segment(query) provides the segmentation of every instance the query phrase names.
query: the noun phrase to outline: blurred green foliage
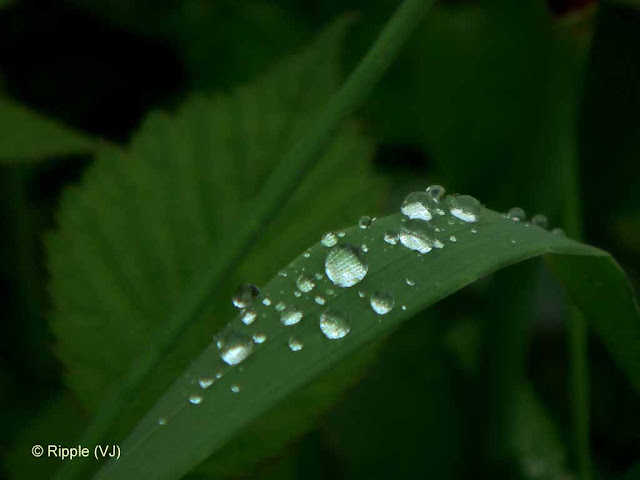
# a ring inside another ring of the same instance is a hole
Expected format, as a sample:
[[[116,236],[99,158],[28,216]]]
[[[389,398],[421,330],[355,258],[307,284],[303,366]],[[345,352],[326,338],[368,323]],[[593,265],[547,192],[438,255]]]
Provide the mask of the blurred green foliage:
[[[238,87],[249,84],[310,41],[328,22],[349,11],[360,13],[346,40],[341,71],[349,72],[396,4],[389,0],[265,1],[194,0],[162,2],[78,0],[42,4],[16,0],[0,3],[0,168],[5,219],[1,270],[5,308],[0,379],[4,447],[13,444],[4,467],[15,478],[41,478],[52,468],[35,462],[24,450],[39,439],[71,443],[94,406],[101,382],[84,392],[79,383],[64,381],[54,356],[66,359],[66,379],[74,374],[116,376],[124,365],[108,370],[109,356],[143,347],[145,328],[131,324],[137,335],[110,338],[107,346],[93,345],[94,354],[107,354],[106,362],[92,370],[59,345],[65,329],[58,329],[55,341],[49,333],[51,306],[42,240],[52,227],[63,189],[127,159],[117,146],[92,159],[97,138],[116,145],[129,138],[150,109],[168,109],[185,122],[182,131],[194,135],[206,124],[197,120],[214,91],[221,105],[243,96]],[[406,191],[435,182],[476,196],[493,209],[504,210],[516,204],[533,213],[544,212],[554,225],[563,225],[563,173],[559,169],[568,156],[579,159],[585,241],[611,251],[626,270],[637,292],[640,260],[640,116],[640,12],[634,2],[562,2],[490,0],[450,0],[439,3],[395,63],[344,136],[355,148],[343,164],[361,165],[358,177],[381,178],[386,188],[361,189],[365,198],[350,209],[322,207],[300,227],[293,246],[272,235],[268,257],[257,251],[237,273],[234,281],[264,281],[281,265],[341,219],[349,223],[359,214],[392,211]],[[561,478],[572,467],[564,321],[566,307],[557,284],[534,262],[480,282],[429,311],[433,324],[417,318],[386,341],[361,381],[316,425],[284,451],[273,451],[234,474],[264,478],[386,478],[403,475],[467,478],[473,474],[498,478]],[[597,340],[590,338],[592,452],[598,478],[621,478],[639,458],[640,400]],[[170,162],[166,115],[153,113],[131,140],[132,151],[144,143],[155,160]],[[307,114],[322,103],[338,83],[338,71],[320,68],[290,105]],[[229,188],[216,215],[234,217],[233,204],[249,198],[283,148],[276,141],[257,158],[256,175],[244,189]],[[548,469],[526,468],[527,450],[545,444]],[[221,155],[216,165],[225,181],[238,166],[232,155]],[[341,184],[329,185],[318,177],[323,196],[339,202]],[[90,202],[80,208],[102,228]],[[215,295],[219,306],[226,305],[230,290]],[[195,328],[191,336],[200,345],[208,338]],[[204,468],[193,478],[211,478],[217,473]],[[284,144],[294,139],[302,125],[293,125]],[[221,322],[231,314],[227,305],[215,317]],[[298,225],[300,212],[282,225]],[[99,211],[104,198],[96,197],[92,206]],[[318,196],[318,185],[309,185],[308,194]],[[502,449],[502,438],[513,438],[513,444]],[[156,191],[159,204],[171,197]],[[185,353],[172,369],[189,361]],[[195,249],[185,268],[199,258]],[[121,251],[124,263],[135,254]],[[234,122],[219,121],[235,132]],[[224,106],[229,115],[242,110]],[[203,191],[218,194],[220,185]],[[105,309],[115,304],[104,296]],[[150,215],[163,215],[149,206]]]

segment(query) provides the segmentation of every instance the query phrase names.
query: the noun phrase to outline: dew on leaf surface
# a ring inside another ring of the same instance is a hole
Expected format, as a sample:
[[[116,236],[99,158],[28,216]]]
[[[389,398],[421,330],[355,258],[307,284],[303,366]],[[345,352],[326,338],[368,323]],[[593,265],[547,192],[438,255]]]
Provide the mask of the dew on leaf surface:
[[[194,394],[189,397],[189,402],[192,404],[196,405],[201,404],[203,399],[202,396],[195,394]]]
[[[211,377],[202,377],[204,378],[200,378],[198,382],[201,388],[205,389],[210,387],[214,382],[214,379]]]
[[[372,221],[371,217],[367,216],[363,216],[359,218],[358,224],[360,228],[365,229],[370,227],[372,223]]]
[[[256,297],[259,295],[260,291],[258,287],[252,284],[247,283],[239,286],[235,292],[232,297],[232,302],[235,307],[240,308],[245,308],[252,304]]]
[[[328,339],[339,339],[344,337],[350,332],[350,327],[347,313],[341,310],[333,308],[327,308],[320,316],[320,329]]]
[[[298,323],[303,317],[303,312],[299,309],[295,307],[290,307],[282,312],[281,317],[281,323],[286,326],[290,326]]]
[[[473,223],[478,221],[481,213],[481,205],[479,201],[473,197],[468,195],[457,195],[459,196],[454,196],[449,199],[449,212],[455,217],[467,223]]]
[[[326,232],[322,237],[321,242],[323,246],[327,247],[331,247],[337,244],[338,239],[336,234],[333,232]]]
[[[252,353],[253,347],[252,338],[245,334],[231,329],[225,329],[215,336],[217,349],[223,361],[230,365],[234,365],[238,364],[247,358]]]
[[[256,311],[251,308],[245,308],[242,312],[241,316],[241,320],[244,324],[249,325],[254,322],[257,316],[257,315]]]
[[[383,237],[385,242],[392,245],[396,245],[398,241],[399,237],[397,232],[393,230],[389,230],[384,233],[384,237]]]
[[[374,312],[380,315],[384,315],[388,313],[394,308],[395,302],[393,295],[387,291],[376,291],[370,295],[370,305]]]
[[[291,350],[295,352],[299,351],[303,348],[304,344],[298,339],[291,337],[288,342],[288,345]]]
[[[343,288],[350,287],[360,282],[366,276],[368,269],[368,264],[364,255],[358,248],[349,244],[332,247],[327,256],[325,262],[325,272],[328,278],[337,286]]]
[[[410,220],[403,225],[399,236],[401,244],[410,249],[417,251],[420,253],[427,253],[432,249],[435,236],[434,228],[427,222],[420,220]]]
[[[434,200],[432,196],[425,192],[413,192],[406,196],[401,205],[401,213],[410,219],[418,219],[428,221],[432,219],[436,209]]]
[[[532,217],[531,222],[535,225],[544,229],[548,229],[548,220],[546,216],[541,214],[537,214]]]
[[[305,274],[301,274],[296,281],[296,286],[300,291],[304,292],[308,292],[312,290],[315,286],[314,279],[310,276]]]
[[[507,217],[514,221],[518,221],[522,222],[526,220],[526,211],[519,207],[513,207],[506,213]]]

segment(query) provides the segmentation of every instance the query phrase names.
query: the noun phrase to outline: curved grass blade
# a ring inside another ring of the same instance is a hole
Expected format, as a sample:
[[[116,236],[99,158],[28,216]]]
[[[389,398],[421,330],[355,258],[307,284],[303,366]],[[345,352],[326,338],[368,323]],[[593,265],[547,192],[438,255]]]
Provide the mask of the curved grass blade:
[[[267,340],[254,346],[252,355],[239,365],[231,366],[222,361],[214,342],[208,346],[146,416],[122,445],[122,458],[107,464],[96,476],[101,479],[153,478],[171,479],[180,477],[284,398],[364,345],[382,336],[418,312],[476,280],[506,266],[544,254],[560,260],[558,270],[578,305],[590,311],[587,316],[610,348],[616,348],[618,362],[637,386],[640,379],[640,371],[632,353],[640,340],[640,327],[637,305],[620,269],[607,253],[529,224],[514,222],[493,211],[484,209],[479,223],[468,224],[448,216],[434,218],[430,223],[439,229],[438,239],[445,245],[422,256],[398,243],[392,246],[383,239],[387,231],[400,231],[403,225],[399,213],[374,221],[370,228],[349,228],[338,239],[338,245],[366,246],[367,273],[363,280],[349,288],[339,288],[326,277],[324,264],[329,248],[319,243],[291,263],[263,289],[256,303],[257,320],[247,326],[237,317],[226,327],[244,338],[263,334]],[[329,308],[343,312],[348,316],[350,332],[342,338],[329,340],[319,328],[319,315]],[[371,294],[377,291],[390,292],[395,306],[387,313],[379,316],[370,306]],[[281,314],[294,306],[303,313],[302,321],[290,326],[282,326]],[[313,276],[315,287],[296,297],[296,279],[302,274]],[[206,388],[199,386],[199,380],[214,382]],[[301,345],[301,349],[291,349],[291,343]],[[580,275],[564,275],[572,270]]]

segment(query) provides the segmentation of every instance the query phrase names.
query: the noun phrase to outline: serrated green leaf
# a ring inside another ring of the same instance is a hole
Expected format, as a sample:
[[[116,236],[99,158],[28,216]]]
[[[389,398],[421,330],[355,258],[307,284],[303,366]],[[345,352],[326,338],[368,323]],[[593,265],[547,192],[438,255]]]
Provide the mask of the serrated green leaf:
[[[11,100],[0,96],[0,163],[13,163],[31,161],[54,156],[91,153],[97,146],[97,141],[89,135],[74,130]]]
[[[446,246],[421,256],[399,245],[392,247],[382,239],[385,231],[402,229],[401,215],[397,214],[376,220],[370,229],[348,228],[340,242],[356,246],[367,245],[368,274],[353,288],[337,288],[325,277],[317,281],[314,290],[299,297],[293,296],[296,276],[303,272],[311,274],[323,272],[327,250],[321,243],[314,246],[285,269],[286,276],[278,275],[267,284],[255,306],[259,320],[247,327],[237,317],[228,328],[246,335],[261,331],[268,337],[241,366],[231,367],[222,361],[214,342],[207,347],[157,403],[122,445],[123,457],[109,463],[96,477],[102,479],[150,478],[167,479],[180,477],[240,432],[245,426],[322,372],[328,371],[348,355],[384,334],[426,307],[480,278],[503,267],[544,254],[550,254],[566,267],[582,266],[577,272],[589,273],[588,278],[562,277],[570,291],[586,288],[590,302],[578,294],[574,297],[578,305],[587,309],[599,302],[591,318],[596,331],[608,341],[608,346],[626,353],[616,358],[636,386],[640,385],[640,371],[635,361],[625,355],[637,349],[640,338],[640,321],[637,305],[620,269],[607,253],[529,224],[514,222],[503,215],[485,209],[479,222],[473,225],[437,216],[430,223],[440,229],[439,238]],[[340,340],[328,340],[318,326],[319,314],[329,307],[345,312],[349,317],[350,333]],[[395,299],[395,309],[383,316],[376,315],[360,292],[368,296],[379,289],[391,292]],[[305,318],[294,326],[284,327],[274,306],[280,302],[301,308]],[[222,375],[211,388],[202,389],[193,381],[217,373]],[[302,351],[292,351],[287,345],[292,336],[304,343]],[[195,394],[203,399],[198,405],[190,404],[189,397]],[[416,285],[407,286],[406,275],[411,275]],[[321,307],[314,298],[319,295],[326,299]],[[265,298],[271,299],[271,307],[260,303]],[[241,387],[239,394],[232,391],[233,385]],[[159,425],[159,419],[167,420],[165,425]],[[456,241],[448,240],[454,234]]]
[[[339,81],[338,54],[347,22],[341,20],[328,29],[307,50],[283,63],[250,85],[225,96],[191,98],[174,116],[156,112],[147,119],[126,151],[102,148],[81,184],[66,194],[58,217],[59,229],[47,242],[55,308],[53,325],[58,341],[57,352],[66,366],[66,381],[90,411],[98,409],[106,390],[114,386],[146,343],[151,330],[164,322],[178,298],[211,253],[219,236],[233,236],[265,179],[302,134],[311,115],[329,100]],[[246,252],[245,261],[228,274],[224,289],[212,293],[205,312],[188,330],[177,347],[162,362],[119,421],[113,439],[124,435],[195,355],[210,341],[211,336],[231,315],[230,295],[237,285],[249,281],[261,284],[289,259],[292,252],[300,252],[332,224],[348,224],[353,216],[373,209],[384,196],[384,185],[370,167],[372,146],[351,123],[341,131],[251,251]],[[274,413],[278,426],[266,419],[241,443],[252,447],[241,451],[229,445],[230,452],[202,471],[231,473],[246,470],[254,459],[274,452],[297,431],[303,431],[344,385],[358,376],[352,368],[339,377],[315,385],[301,408]],[[282,430],[280,425],[295,422],[294,430]]]

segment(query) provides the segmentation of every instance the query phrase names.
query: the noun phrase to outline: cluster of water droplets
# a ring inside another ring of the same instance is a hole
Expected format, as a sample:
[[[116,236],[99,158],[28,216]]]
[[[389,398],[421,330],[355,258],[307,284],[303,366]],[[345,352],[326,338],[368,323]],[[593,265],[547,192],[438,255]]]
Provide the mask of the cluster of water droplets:
[[[536,214],[532,216],[529,222],[527,222],[527,215],[525,210],[519,207],[513,207],[505,213],[506,217],[514,221],[523,223],[526,227],[533,225],[541,228],[545,230],[549,228],[549,222],[546,216],[542,214]],[[555,228],[551,229],[551,233],[558,235],[564,236],[566,235],[563,229],[556,226]],[[511,243],[516,243],[513,239]]]

